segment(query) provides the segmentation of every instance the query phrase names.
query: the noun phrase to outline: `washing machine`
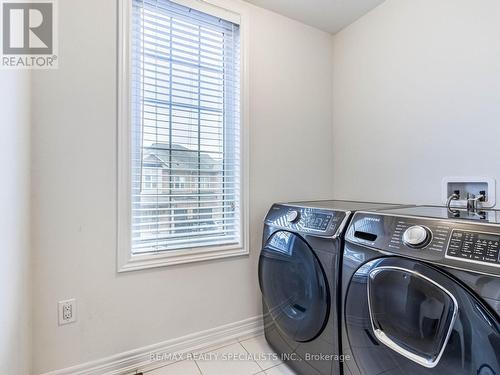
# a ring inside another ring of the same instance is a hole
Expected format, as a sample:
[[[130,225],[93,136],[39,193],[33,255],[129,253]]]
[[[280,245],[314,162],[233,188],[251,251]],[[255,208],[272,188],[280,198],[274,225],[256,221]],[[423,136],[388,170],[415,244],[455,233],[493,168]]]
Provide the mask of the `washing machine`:
[[[258,276],[262,294],[265,336],[271,347],[298,375],[336,375],[340,373],[339,323],[338,318],[339,308],[338,297],[340,261],[342,252],[343,234],[353,212],[357,210],[377,210],[397,206],[387,204],[338,201],[319,201],[277,204],[273,204],[265,219],[262,250],[260,254]]]
[[[359,375],[500,375],[500,213],[494,210],[477,212],[450,210],[440,207],[425,206],[389,210],[382,212],[356,212],[347,231],[342,264],[341,313],[342,348],[345,356],[344,374]]]

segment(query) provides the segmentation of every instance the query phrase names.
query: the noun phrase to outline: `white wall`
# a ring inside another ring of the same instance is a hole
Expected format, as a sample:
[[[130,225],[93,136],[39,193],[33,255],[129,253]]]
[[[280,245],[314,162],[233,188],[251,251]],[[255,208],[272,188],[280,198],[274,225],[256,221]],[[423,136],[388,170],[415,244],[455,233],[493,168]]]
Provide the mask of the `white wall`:
[[[260,295],[256,276],[263,218],[270,203],[279,200],[326,198],[332,190],[331,107],[332,97],[331,36],[278,15],[246,4],[250,19],[250,86],[251,91],[250,116],[250,182],[251,256],[234,259],[178,266],[117,275],[116,270],[116,33],[116,1],[74,0],[59,2],[60,69],[53,71],[37,71],[33,79],[33,189],[34,313],[34,374],[58,369],[243,319],[260,314]],[[79,313],[77,324],[57,327],[57,300],[77,297]]]
[[[487,175],[500,180],[500,149],[499,145],[500,113],[500,2],[493,0],[472,1],[468,0],[387,0],[386,2],[336,35],[334,39],[334,99],[333,103],[334,193],[336,197],[414,203],[440,203],[441,179],[445,176]]]
[[[29,240],[30,234],[30,221],[29,217],[30,201],[29,177],[30,159],[30,107],[29,74],[25,72],[2,70],[0,74],[0,169],[1,173],[0,196],[0,317],[0,374],[30,375],[31,357],[31,286]]]

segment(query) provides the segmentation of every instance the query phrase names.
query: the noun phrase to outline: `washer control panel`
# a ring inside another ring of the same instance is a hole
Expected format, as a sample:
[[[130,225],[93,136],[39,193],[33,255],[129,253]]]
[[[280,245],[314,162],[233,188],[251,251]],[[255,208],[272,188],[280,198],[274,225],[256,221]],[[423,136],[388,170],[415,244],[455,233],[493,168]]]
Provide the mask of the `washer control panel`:
[[[464,269],[475,270],[495,274],[500,274],[500,226],[443,219],[388,215],[381,213],[356,212],[346,233],[346,241],[379,250],[385,254],[390,255],[394,254]]]
[[[428,229],[423,226],[419,225],[414,225],[405,230],[403,234],[403,243],[408,246],[412,247],[419,248],[425,247],[427,243],[431,240],[431,233]]]
[[[394,229],[392,230],[391,237],[388,247],[394,249],[400,249],[404,248],[415,249],[425,249],[442,252],[445,250],[452,228],[450,226],[443,223],[435,222],[427,222],[424,224],[418,224],[415,220],[397,217],[394,225]]]
[[[453,230],[446,254],[447,257],[478,262],[483,262],[495,264],[500,264],[500,235],[496,234],[463,230]]]

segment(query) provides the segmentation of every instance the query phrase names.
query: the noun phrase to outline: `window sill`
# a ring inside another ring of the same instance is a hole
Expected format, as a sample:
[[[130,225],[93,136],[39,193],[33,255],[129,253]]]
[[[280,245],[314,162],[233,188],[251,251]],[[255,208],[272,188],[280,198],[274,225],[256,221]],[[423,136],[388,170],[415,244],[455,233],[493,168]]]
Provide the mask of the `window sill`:
[[[181,264],[206,261],[210,260],[227,258],[248,255],[249,251],[237,244],[236,245],[187,249],[166,251],[157,253],[141,255],[133,255],[123,262],[118,263],[118,272],[120,273],[169,266]]]

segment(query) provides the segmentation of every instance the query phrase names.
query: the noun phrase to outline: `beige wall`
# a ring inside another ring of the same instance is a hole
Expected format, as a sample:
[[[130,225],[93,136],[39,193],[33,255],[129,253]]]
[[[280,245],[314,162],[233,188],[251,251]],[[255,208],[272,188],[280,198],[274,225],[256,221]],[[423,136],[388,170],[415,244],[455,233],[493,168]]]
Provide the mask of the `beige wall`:
[[[34,323],[34,374],[62,368],[240,320],[260,314],[260,296],[257,280],[257,261],[261,238],[262,220],[270,204],[275,201],[329,197],[332,190],[331,106],[332,98],[331,35],[249,5],[243,5],[249,13],[250,31],[250,228],[250,257],[191,264],[117,275],[116,270],[116,69],[117,12],[115,0],[73,0],[59,2],[60,69],[34,72],[33,85],[33,183]],[[77,324],[57,327],[57,300],[77,297],[79,314]]]
[[[29,175],[30,163],[30,107],[29,74],[26,72],[2,70],[0,74],[0,174],[0,252],[1,256],[0,265],[0,374],[29,375],[31,366],[31,283],[29,246],[30,232],[30,220],[29,216],[30,202]]]
[[[500,117],[500,2],[493,0],[472,1],[468,0],[387,0],[386,2],[339,33],[334,38],[333,149],[334,191],[335,197],[414,203],[441,203],[441,179],[446,176],[490,176],[500,180],[500,149],[498,140]]]
[[[500,149],[497,144],[500,88],[500,4],[493,0],[468,1],[464,0],[389,0],[332,38],[327,34],[254,6],[240,4],[250,16],[250,256],[117,275],[116,270],[116,1],[76,0],[60,2],[60,69],[53,71],[38,71],[33,74],[32,189],[32,219],[34,311],[33,346],[34,374],[70,366],[258,315],[261,307],[256,272],[263,216],[273,201],[335,197],[413,203],[440,203],[441,177],[453,175],[485,175],[500,179]],[[1,226],[0,243],[10,254],[0,265],[1,297],[12,308],[0,311],[1,331],[9,333],[0,339],[0,367],[5,373],[28,374],[30,330],[28,237],[23,229],[29,227],[28,172],[29,112],[22,109],[28,98],[29,81],[26,75],[2,71],[1,102],[7,113],[2,119],[2,171],[11,177],[2,186],[1,211],[12,213]],[[62,327],[57,326],[57,301],[73,297],[78,298],[78,323]]]

